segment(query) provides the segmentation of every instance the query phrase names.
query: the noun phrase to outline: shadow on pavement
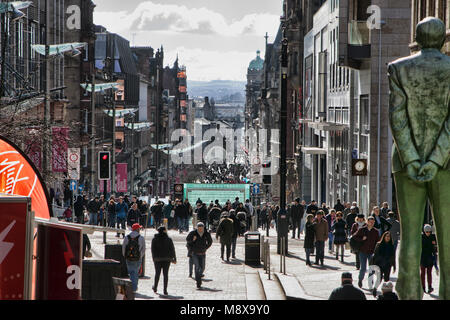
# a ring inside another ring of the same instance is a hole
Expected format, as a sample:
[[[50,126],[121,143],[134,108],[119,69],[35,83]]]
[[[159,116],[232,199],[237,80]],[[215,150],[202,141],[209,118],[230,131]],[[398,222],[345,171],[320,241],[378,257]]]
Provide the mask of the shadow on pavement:
[[[158,294],[161,299],[176,300],[184,299],[184,297],[182,296],[174,296],[170,295]]]
[[[317,265],[313,263],[311,267],[315,269],[326,270],[324,269],[339,270],[342,268],[326,265],[324,264],[323,266]]]
[[[144,277],[139,277],[140,281],[142,279],[143,280],[147,280],[152,278],[149,276],[142,276]]]
[[[222,291],[224,290],[218,289],[217,289],[205,287],[201,286],[203,287],[198,288],[197,290],[203,291],[218,292]]]
[[[154,297],[152,296],[148,296],[143,294],[137,293],[135,293],[135,298],[140,299],[154,299]]]
[[[211,279],[202,279],[202,282],[210,282],[214,280]]]
[[[234,260],[230,260],[229,262],[226,262],[226,264],[235,265],[243,265],[241,264],[245,261],[237,259],[232,259]]]

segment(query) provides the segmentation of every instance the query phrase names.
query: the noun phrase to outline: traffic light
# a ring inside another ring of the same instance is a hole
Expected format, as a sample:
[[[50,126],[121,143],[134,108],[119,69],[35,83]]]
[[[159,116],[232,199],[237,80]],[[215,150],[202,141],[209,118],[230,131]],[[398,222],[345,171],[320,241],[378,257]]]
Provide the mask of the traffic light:
[[[98,176],[99,180],[109,180],[111,179],[110,174],[111,176],[110,163],[110,152],[108,151],[100,151],[98,154]]]

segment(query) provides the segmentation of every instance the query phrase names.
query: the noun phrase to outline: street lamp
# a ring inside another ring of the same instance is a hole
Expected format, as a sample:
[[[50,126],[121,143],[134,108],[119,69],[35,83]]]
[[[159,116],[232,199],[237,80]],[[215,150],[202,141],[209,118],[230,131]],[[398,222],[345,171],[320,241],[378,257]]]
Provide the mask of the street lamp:
[[[287,121],[287,86],[288,64],[288,41],[286,37],[286,29],[284,26],[283,31],[283,35],[280,61],[281,65],[281,77],[280,122],[280,132],[281,130],[280,139],[280,207],[278,215],[279,219],[277,241],[277,253],[281,254],[281,239],[284,238],[284,249],[286,254],[288,250],[288,222],[286,208],[286,143]]]

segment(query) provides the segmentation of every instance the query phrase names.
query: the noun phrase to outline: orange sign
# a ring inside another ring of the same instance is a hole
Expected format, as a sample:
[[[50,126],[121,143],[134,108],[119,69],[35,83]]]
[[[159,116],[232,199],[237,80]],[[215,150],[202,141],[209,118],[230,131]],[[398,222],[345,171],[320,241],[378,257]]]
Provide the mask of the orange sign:
[[[18,148],[13,144],[0,136],[0,193],[31,197],[32,201],[32,209],[35,213],[35,217],[48,219],[52,216],[47,194],[43,181],[31,160]]]

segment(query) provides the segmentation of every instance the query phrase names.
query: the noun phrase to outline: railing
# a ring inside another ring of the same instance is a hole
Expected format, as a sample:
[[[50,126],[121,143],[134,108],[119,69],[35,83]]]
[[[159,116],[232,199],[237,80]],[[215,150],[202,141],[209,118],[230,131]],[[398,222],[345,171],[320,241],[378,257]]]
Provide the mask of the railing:
[[[370,34],[371,34],[366,21],[359,21],[353,20],[349,22],[348,27],[348,44],[351,45],[367,45],[371,44],[371,38]]]

